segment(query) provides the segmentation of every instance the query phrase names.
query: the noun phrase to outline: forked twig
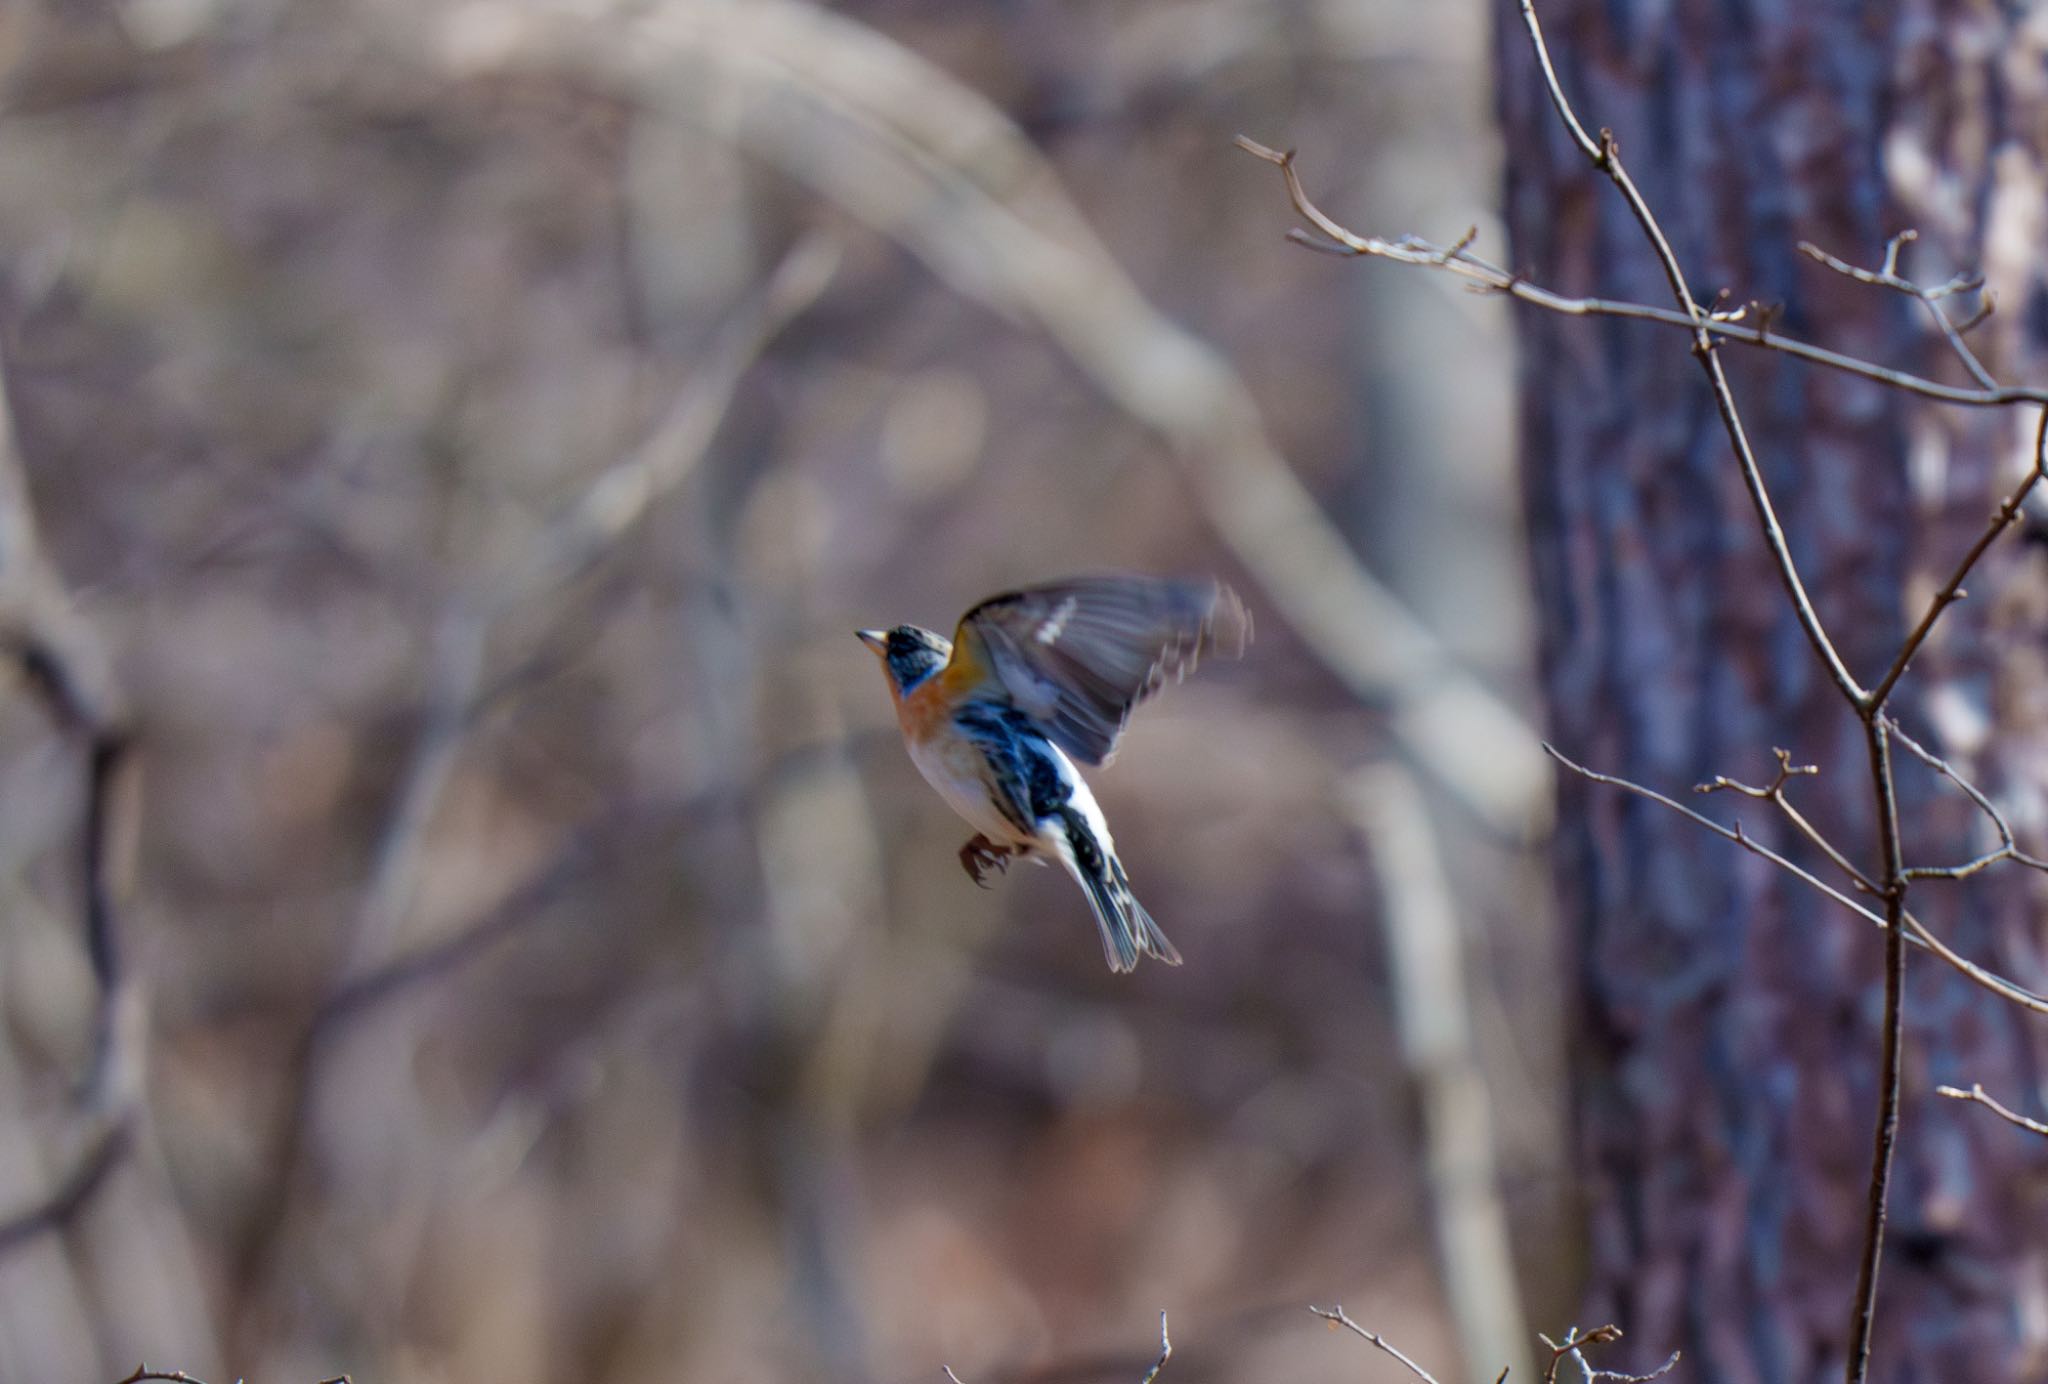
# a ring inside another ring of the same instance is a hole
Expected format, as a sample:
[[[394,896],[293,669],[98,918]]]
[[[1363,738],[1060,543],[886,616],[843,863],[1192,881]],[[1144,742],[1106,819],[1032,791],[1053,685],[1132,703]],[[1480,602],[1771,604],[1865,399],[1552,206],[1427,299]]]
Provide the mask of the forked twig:
[[[1973,314],[1960,326],[1949,318],[1938,300],[1961,293],[1982,292],[1984,281],[1982,273],[1958,275],[1934,289],[1924,288],[1897,273],[1897,262],[1902,245],[1917,239],[1917,232],[1907,228],[1888,240],[1882,267],[1878,272],[1859,268],[1802,239],[1797,246],[1800,251],[1834,271],[1862,283],[1884,287],[1915,299],[1923,305],[1968,373],[1982,389],[1996,390],[1999,386],[1963,338],[1963,333],[1981,322],[1991,312],[1991,299],[1986,294]]]
[[[1553,746],[1545,744],[1545,751],[1565,769],[1587,780],[1641,797],[1683,816],[1713,834],[1759,856],[1836,903],[1886,930],[1890,926],[1885,915],[1863,905],[1744,831],[1739,821],[1729,827],[1650,787],[1630,779],[1598,771],[1574,761]],[[1972,981],[2008,1001],[2037,1013],[2048,1014],[2048,996],[2036,993],[1954,951],[1909,911],[1902,914],[1907,944],[1929,951]]]
[[[1958,880],[1967,878],[2000,861],[2009,860],[2035,870],[2048,872],[2048,861],[2020,850],[2010,823],[1985,792],[1964,777],[1947,762],[1905,732],[1894,718],[1887,717],[1890,733],[1916,757],[1968,796],[1992,824],[2001,841],[1996,850],[1984,853],[1961,865],[1949,867],[1911,867],[1905,873],[1909,879]]]

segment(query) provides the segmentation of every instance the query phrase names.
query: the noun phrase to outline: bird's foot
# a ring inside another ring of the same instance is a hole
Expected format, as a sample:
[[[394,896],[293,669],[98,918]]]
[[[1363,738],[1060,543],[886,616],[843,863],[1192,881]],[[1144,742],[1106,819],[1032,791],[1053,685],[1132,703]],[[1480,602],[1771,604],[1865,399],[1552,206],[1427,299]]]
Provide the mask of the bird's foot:
[[[977,834],[960,849],[959,858],[965,870],[978,886],[987,888],[986,874],[992,868],[998,872],[1006,872],[1013,850],[993,844],[984,834]]]

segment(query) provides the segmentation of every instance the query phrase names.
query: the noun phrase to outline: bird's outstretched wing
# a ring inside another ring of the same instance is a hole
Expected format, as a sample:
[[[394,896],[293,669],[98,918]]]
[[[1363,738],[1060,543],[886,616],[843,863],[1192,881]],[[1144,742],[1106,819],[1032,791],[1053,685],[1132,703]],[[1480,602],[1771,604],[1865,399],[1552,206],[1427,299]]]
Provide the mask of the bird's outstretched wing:
[[[1132,708],[1172,678],[1183,677],[1206,652],[1236,657],[1250,638],[1250,617],[1236,594],[1220,582],[1172,580],[1131,574],[1082,577],[1002,594],[984,601],[965,614],[956,633],[951,672],[956,676],[970,671],[1034,720],[1052,740],[1077,759],[1094,765],[1107,762]]]

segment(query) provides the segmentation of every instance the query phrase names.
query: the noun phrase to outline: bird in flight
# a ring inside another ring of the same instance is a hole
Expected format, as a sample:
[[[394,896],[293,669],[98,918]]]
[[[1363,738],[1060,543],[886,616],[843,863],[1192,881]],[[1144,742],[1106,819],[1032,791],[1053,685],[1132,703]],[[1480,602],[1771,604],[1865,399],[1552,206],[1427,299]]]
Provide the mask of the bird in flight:
[[[910,756],[925,778],[978,833],[960,850],[961,863],[978,885],[1014,858],[1059,859],[1087,893],[1112,972],[1132,971],[1142,954],[1178,966],[1180,955],[1133,894],[1103,814],[1073,763],[1107,764],[1133,707],[1212,652],[1236,658],[1250,640],[1250,616],[1236,594],[1220,582],[1173,580],[1135,574],[1076,577],[990,597],[964,614],[951,639],[911,624],[856,632],[882,661]]]

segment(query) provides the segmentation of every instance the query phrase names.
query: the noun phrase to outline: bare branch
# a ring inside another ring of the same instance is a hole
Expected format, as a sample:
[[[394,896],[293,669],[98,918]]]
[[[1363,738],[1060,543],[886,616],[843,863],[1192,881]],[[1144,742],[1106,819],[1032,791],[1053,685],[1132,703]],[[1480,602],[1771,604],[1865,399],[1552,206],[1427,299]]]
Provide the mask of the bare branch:
[[[1381,918],[1394,978],[1391,984],[1400,1049],[1419,1108],[1428,1210],[1462,1355],[1468,1361],[1499,1362],[1529,1372],[1528,1331],[1518,1288],[1497,1162],[1498,1141],[1485,1076],[1475,1048],[1466,978],[1467,959],[1443,843],[1438,840],[1421,782],[1400,763],[1381,763],[1358,769],[1339,784],[1338,807],[1358,828],[1370,853],[1382,897]]]
[[[1917,232],[1910,229],[1899,232],[1888,241],[1882,267],[1878,272],[1861,269],[1825,251],[1809,241],[1799,241],[1796,248],[1827,267],[1856,281],[1897,291],[1920,302],[1937,325],[1960,362],[1982,389],[1996,391],[1998,384],[1964,340],[1962,332],[1941,307],[1938,300],[1960,293],[1982,290],[1982,275],[1960,275],[1933,289],[1924,288],[1898,274],[1896,265],[1902,245],[1917,238]],[[1967,322],[1973,327],[1988,310],[1981,307]]]
[[[1880,699],[1867,701],[1864,721],[1883,861],[1883,895],[1887,930],[1884,953],[1884,993],[1878,1081],[1879,1105],[1875,1124],[1864,1236],[1852,1313],[1848,1383],[1859,1384],[1867,1377],[1876,1315],[1878,1282],[1902,1099],[1903,998],[1907,946],[1905,898],[1908,890],[1891,761],[1890,738]]]
[[[1543,747],[1558,763],[1571,772],[1592,782],[1614,787],[1654,802],[1689,819],[1710,832],[1763,858],[1844,907],[1883,927],[1886,923],[1882,915],[1866,907],[1743,831],[1738,822],[1731,828],[1650,787],[1628,779],[1600,772],[1576,762],[1548,743]]]
[[[134,1116],[132,1106],[125,1103],[106,1115],[56,1185],[36,1201],[0,1217],[0,1257],[47,1233],[69,1227],[125,1156],[132,1139]]]
[[[1860,892],[1875,894],[1880,892],[1879,887],[1803,815],[1791,802],[1786,792],[1787,782],[1794,777],[1817,776],[1819,771],[1816,765],[1792,765],[1789,750],[1774,748],[1779,767],[1772,784],[1761,787],[1752,786],[1721,776],[1695,787],[1695,793],[1706,794],[1725,790],[1772,803],[1800,833],[1845,874]]]
[[[1884,366],[1775,332],[1771,326],[1777,310],[1753,303],[1725,312],[1710,312],[1699,322],[1680,311],[1631,301],[1567,295],[1548,289],[1465,250],[1409,235],[1392,241],[1351,231],[1320,210],[1308,196],[1294,170],[1295,154],[1240,136],[1235,143],[1247,152],[1282,168],[1292,204],[1326,239],[1298,229],[1288,232],[1291,243],[1346,258],[1370,257],[1449,272],[1480,292],[1497,293],[1559,315],[1641,321],[1693,331],[1703,330],[1716,339],[1777,352],[1811,365],[1851,375],[1932,400],[1965,407],[2002,407],[2022,403],[2048,403],[2048,389],[2009,385],[1988,389],[1959,387]],[[1956,328],[1965,333],[1981,316]]]
[[[93,1017],[93,1055],[78,1098],[88,1119],[79,1151],[45,1194],[0,1219],[0,1256],[44,1233],[68,1226],[127,1154],[140,1105],[145,1034],[142,990],[126,973],[121,913],[134,841],[138,769],[128,707],[99,634],[80,617],[42,552],[17,449],[4,372],[0,372],[0,534],[0,652],[17,661],[53,725],[77,740],[83,762],[82,820],[77,853],[83,944],[97,988]]]
[[[1308,1310],[1330,1324],[1333,1329],[1340,1327],[1353,1333],[1393,1358],[1425,1384],[1439,1384],[1430,1373],[1377,1333],[1365,1329],[1348,1316],[1342,1305],[1327,1309],[1311,1306]]]
[[[1676,1350],[1656,1369],[1640,1374],[1594,1367],[1583,1353],[1585,1348],[1608,1344],[1621,1339],[1624,1334],[1619,1327],[1610,1324],[1580,1335],[1575,1327],[1569,1328],[1563,1342],[1554,1342],[1539,1333],[1538,1339],[1553,1352],[1543,1375],[1546,1384],[1554,1384],[1556,1373],[1563,1359],[1570,1358],[1579,1369],[1585,1384],[1596,1384],[1600,1381],[1610,1381],[1614,1384],[1648,1384],[1673,1370],[1683,1356]]]
[[[1725,790],[1734,791],[1750,797],[1765,800],[1776,800],[1781,794],[1788,780],[1793,777],[1818,776],[1818,765],[1793,765],[1788,749],[1774,747],[1773,753],[1778,762],[1778,771],[1772,783],[1763,787],[1755,787],[1721,776],[1695,787],[1695,793],[1708,794]]]
[[[1885,915],[1860,903],[1744,832],[1739,822],[1730,828],[1651,788],[1628,779],[1593,770],[1570,759],[1548,743],[1544,748],[1564,768],[1589,781],[1617,788],[1646,799],[1688,818],[1713,834],[1763,858],[1835,902],[1884,929],[1890,928]],[[1975,983],[2032,1012],[2048,1014],[2048,996],[2035,993],[1957,953],[1908,911],[1903,915],[1907,943],[1930,951]]]
[[[1981,1104],[2009,1123],[2038,1135],[2048,1136],[2048,1124],[2020,1115],[1987,1094],[1981,1084],[1974,1084],[1967,1090],[1945,1085],[1937,1087],[1937,1095]]]
[[[414,956],[393,957],[392,940],[408,908],[429,829],[462,753],[479,706],[491,693],[484,679],[492,627],[503,615],[574,579],[602,556],[616,539],[688,478],[712,443],[740,382],[779,332],[817,300],[831,282],[838,260],[834,243],[820,235],[800,241],[720,329],[703,362],[662,419],[629,454],[609,466],[526,546],[510,570],[476,578],[444,615],[435,642],[427,705],[405,769],[394,789],[339,970],[294,1051],[273,1152],[253,1201],[265,1212],[251,1219],[249,1236],[236,1255],[237,1281],[252,1283],[280,1229],[311,1112],[312,1089],[329,1029],[384,994],[474,954],[532,914],[534,897],[549,895],[577,861],[560,859],[476,923]]]
[[[1949,763],[1906,733],[1895,719],[1888,716],[1886,722],[1893,737],[1924,763],[1968,796],[1993,825],[2000,838],[2000,846],[1960,866],[1948,867],[1912,867],[1904,872],[1909,879],[1963,880],[2000,861],[2009,860],[2036,870],[2048,871],[2048,861],[2019,850],[2012,828],[2004,815],[1981,789],[1961,776]]]
[[[1568,1357],[1574,1359],[1588,1381],[1593,1380],[1594,1372],[1581,1353],[1582,1347],[1606,1344],[1621,1339],[1624,1333],[1618,1326],[1608,1324],[1581,1335],[1575,1327],[1569,1328],[1562,1342],[1554,1342],[1546,1335],[1539,1333],[1538,1338],[1551,1352],[1551,1357],[1546,1366],[1543,1375],[1544,1384],[1555,1384],[1557,1372],[1563,1360]]]
[[[2017,518],[2026,499],[2048,470],[2048,405],[2044,405],[2037,425],[2033,465],[2015,489],[2000,504],[1986,529],[1982,532],[1933,599],[1886,672],[1866,698],[1869,708],[1880,708],[1946,609],[1964,596],[1963,582],[1987,549]]]

